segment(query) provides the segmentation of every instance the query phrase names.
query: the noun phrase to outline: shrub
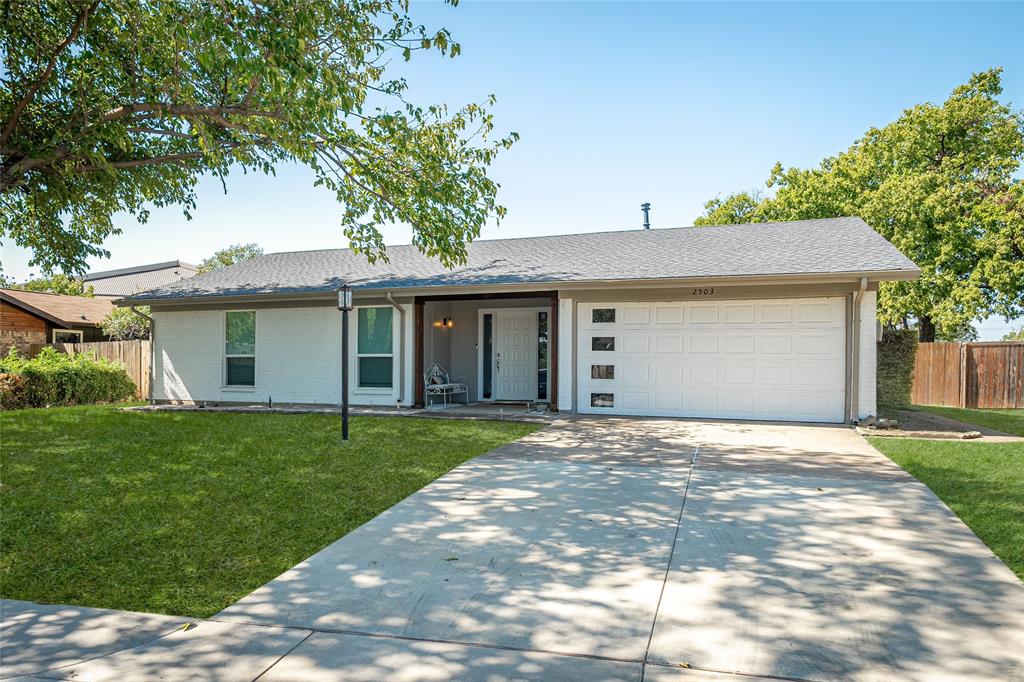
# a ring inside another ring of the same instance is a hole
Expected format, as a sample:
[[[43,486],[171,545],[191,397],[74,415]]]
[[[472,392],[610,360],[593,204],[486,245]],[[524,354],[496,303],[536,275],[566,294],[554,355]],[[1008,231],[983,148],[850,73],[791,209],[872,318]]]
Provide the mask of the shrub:
[[[879,407],[903,409],[910,407],[914,368],[918,342],[918,330],[899,330],[887,328],[877,346],[877,400]]]
[[[19,379],[11,382],[11,407],[87,404],[101,402],[115,402],[131,398],[137,389],[122,365],[105,359],[97,359],[90,353],[70,355],[58,351],[51,347],[46,347],[32,360],[22,359],[13,349],[0,363],[0,372],[5,376],[13,375]],[[3,407],[8,410],[6,402]]]
[[[15,409],[22,408],[27,406],[27,381],[22,377],[16,374],[8,373],[0,373],[0,409]]]

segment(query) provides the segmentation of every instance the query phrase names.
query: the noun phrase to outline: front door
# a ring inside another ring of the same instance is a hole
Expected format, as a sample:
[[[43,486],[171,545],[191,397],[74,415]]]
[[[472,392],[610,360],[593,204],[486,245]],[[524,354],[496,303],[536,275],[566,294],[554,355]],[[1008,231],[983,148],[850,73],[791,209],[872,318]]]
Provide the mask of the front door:
[[[538,352],[537,313],[531,310],[496,310],[496,336],[494,365],[495,373],[495,400],[537,400],[537,374],[536,365]]]

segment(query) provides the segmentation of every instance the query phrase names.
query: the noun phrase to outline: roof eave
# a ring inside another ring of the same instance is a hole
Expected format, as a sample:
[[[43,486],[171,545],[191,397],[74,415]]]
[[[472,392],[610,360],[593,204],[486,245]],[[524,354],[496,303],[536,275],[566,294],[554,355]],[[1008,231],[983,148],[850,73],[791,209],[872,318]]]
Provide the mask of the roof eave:
[[[864,276],[870,281],[916,280],[920,275],[920,269],[910,269],[858,271],[827,273],[802,273],[763,275],[711,276],[676,278],[577,280],[564,281],[554,280],[489,284],[439,285],[400,287],[361,287],[353,289],[356,296],[377,295],[387,292],[398,293],[405,297],[436,293],[440,291],[455,293],[469,293],[493,291],[509,291],[570,290],[621,287],[641,288],[674,287],[696,284],[717,284],[724,285],[837,283],[855,282]],[[334,298],[334,291],[319,291],[302,292],[271,292],[263,293],[137,298],[125,297],[113,300],[112,304],[122,307],[149,305],[169,306],[199,302],[218,303],[236,303],[257,300],[294,301],[298,302]]]

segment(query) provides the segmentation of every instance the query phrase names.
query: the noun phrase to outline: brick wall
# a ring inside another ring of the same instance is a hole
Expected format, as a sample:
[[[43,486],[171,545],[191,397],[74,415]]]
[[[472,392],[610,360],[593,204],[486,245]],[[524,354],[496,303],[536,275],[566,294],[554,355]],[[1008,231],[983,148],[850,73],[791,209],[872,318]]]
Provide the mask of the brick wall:
[[[31,314],[4,301],[0,301],[0,356],[6,356],[10,348],[16,348],[21,355],[29,356],[29,345],[47,343],[47,325],[46,321]]]

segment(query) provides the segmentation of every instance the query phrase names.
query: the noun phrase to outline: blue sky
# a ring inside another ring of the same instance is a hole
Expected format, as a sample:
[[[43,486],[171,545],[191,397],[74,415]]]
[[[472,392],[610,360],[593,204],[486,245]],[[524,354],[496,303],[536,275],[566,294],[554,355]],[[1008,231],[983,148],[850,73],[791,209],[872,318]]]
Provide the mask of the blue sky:
[[[634,228],[641,224],[640,202],[650,201],[653,227],[690,225],[708,198],[736,190],[762,187],[774,162],[805,167],[845,148],[871,125],[885,125],[907,107],[923,101],[939,102],[975,71],[1003,65],[1006,102],[1024,106],[1024,3],[694,3],[496,2],[465,0],[456,8],[432,2],[412,2],[412,16],[429,25],[449,27],[464,50],[455,61],[425,54],[404,68],[412,86],[409,98],[420,103],[445,102],[454,106],[497,94],[494,111],[500,132],[518,131],[523,139],[494,166],[493,175],[502,185],[500,199],[510,212],[500,227],[488,226],[486,238]],[[193,221],[187,221],[178,209],[155,209],[148,225],[138,225],[129,216],[118,220],[125,233],[107,242],[112,258],[91,263],[98,270],[178,258],[195,263],[224,245],[256,241],[269,252],[345,246],[338,219],[340,211],[331,194],[312,187],[312,174],[300,167],[282,167],[275,178],[236,174],[229,179],[227,196],[216,179],[202,182]],[[2,263],[7,274],[21,280],[30,273],[27,254],[5,243]],[[409,229],[397,225],[384,230],[388,244],[409,243]],[[982,324],[982,338],[999,338],[1006,325],[993,319]]]

